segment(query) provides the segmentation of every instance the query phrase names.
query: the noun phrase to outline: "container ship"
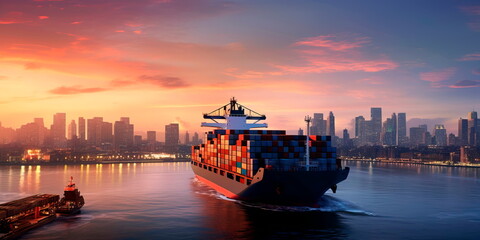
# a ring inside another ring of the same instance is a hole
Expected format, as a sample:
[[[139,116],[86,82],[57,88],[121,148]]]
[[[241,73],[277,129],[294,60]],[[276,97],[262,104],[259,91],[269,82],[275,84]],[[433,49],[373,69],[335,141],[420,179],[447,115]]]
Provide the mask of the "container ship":
[[[249,130],[253,128],[265,128],[268,124],[259,122],[266,119],[265,115],[260,114],[238,103],[233,97],[229,103],[203,116],[205,118],[214,122],[203,122],[201,127],[212,127],[217,129],[206,133],[204,144],[192,146],[192,157],[191,166],[198,179],[229,198],[252,202],[282,205],[307,206],[316,206],[321,196],[329,189],[336,193],[337,184],[347,178],[349,171],[348,167],[342,168],[340,160],[336,158],[336,148],[331,146],[331,136],[299,135],[287,135],[285,130]]]

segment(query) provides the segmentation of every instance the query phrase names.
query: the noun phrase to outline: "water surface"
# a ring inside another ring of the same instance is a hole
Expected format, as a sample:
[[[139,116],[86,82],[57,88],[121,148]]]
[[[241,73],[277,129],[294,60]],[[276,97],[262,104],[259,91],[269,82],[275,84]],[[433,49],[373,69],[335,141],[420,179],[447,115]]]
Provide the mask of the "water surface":
[[[339,185],[336,194],[329,192],[321,199],[319,208],[299,207],[286,207],[258,204],[245,203],[228,199],[195,179],[188,163],[150,163],[74,165],[68,166],[0,166],[0,203],[39,193],[62,194],[63,188],[72,175],[86,201],[81,214],[62,218],[26,234],[20,239],[317,239],[321,238],[332,239],[480,239],[480,170],[469,168],[456,168],[432,166],[351,162],[345,163],[352,168],[348,179]]]

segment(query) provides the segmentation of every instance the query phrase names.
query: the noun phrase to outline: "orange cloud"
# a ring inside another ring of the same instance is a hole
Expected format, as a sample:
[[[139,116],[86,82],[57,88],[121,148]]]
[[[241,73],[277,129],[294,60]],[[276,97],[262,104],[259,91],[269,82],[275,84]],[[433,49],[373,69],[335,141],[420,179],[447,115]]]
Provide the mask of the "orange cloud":
[[[151,84],[165,88],[180,88],[190,86],[183,79],[176,77],[172,77],[157,75],[151,76],[145,75],[138,77],[139,82],[143,82]]]
[[[50,17],[48,16],[38,16],[38,19],[43,20],[47,19]]]
[[[83,88],[80,86],[72,86],[70,87],[63,86],[56,88],[49,91],[50,93],[60,95],[69,95],[87,93],[91,93],[107,91],[110,89],[102,88]]]

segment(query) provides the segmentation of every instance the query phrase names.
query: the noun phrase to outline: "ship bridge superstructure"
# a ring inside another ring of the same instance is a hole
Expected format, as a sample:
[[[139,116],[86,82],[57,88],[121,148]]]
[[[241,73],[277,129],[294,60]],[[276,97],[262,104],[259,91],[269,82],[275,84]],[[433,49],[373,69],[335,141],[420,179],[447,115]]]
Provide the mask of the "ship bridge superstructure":
[[[259,121],[265,120],[266,116],[248,108],[238,103],[236,99],[232,98],[229,103],[209,113],[203,115],[204,119],[208,119],[214,122],[207,123],[202,121],[201,127],[211,127],[225,129],[243,130],[247,130],[251,128],[265,128],[269,126],[265,123],[259,123]]]

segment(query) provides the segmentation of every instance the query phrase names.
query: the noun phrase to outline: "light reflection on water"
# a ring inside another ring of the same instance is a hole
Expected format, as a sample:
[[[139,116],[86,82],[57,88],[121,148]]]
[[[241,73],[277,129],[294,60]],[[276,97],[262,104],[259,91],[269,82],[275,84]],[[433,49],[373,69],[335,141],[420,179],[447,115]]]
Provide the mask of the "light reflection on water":
[[[226,199],[207,186],[195,180],[188,163],[139,163],[44,166],[0,166],[0,203],[39,193],[61,194],[71,175],[87,201],[80,215],[62,217],[52,223],[26,234],[22,239],[253,239],[424,239],[480,239],[480,233],[476,230],[480,221],[480,205],[479,170],[470,168],[453,168],[407,164],[393,164],[349,161],[345,163],[352,168],[347,181],[339,184],[337,194],[328,193],[321,201],[318,209],[284,207],[247,203]]]

